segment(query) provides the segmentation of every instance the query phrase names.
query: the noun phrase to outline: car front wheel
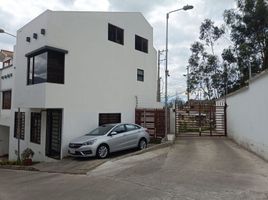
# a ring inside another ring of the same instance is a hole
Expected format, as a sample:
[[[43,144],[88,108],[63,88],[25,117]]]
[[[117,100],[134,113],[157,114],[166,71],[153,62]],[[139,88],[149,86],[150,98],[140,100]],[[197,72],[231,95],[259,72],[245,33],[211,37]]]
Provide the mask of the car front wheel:
[[[107,145],[100,145],[97,149],[97,150],[96,154],[98,158],[103,159],[107,158],[109,154],[109,149]]]

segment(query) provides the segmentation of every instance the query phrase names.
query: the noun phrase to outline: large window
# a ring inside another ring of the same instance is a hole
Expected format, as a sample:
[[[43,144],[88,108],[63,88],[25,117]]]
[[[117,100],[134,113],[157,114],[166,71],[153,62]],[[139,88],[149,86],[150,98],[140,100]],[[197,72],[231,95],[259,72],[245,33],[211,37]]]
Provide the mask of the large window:
[[[35,52],[31,55],[27,55],[28,59],[27,83],[29,85],[41,83],[46,82],[63,84],[64,82],[64,66],[65,54],[64,52],[60,52],[48,49],[43,49],[39,52]]]
[[[34,143],[40,144],[41,132],[41,113],[36,113],[32,112],[31,115],[31,126],[30,137],[30,141]]]
[[[121,123],[121,113],[99,113],[99,126],[103,125],[104,124],[117,123]]]
[[[108,24],[108,40],[118,43],[122,45],[124,45],[124,30],[118,27],[111,24]]]
[[[2,109],[11,109],[11,93],[12,95],[11,91],[3,91],[2,94]]]
[[[144,79],[144,70],[140,69],[137,69],[137,79],[138,81],[142,81],[143,83]]]
[[[18,132],[19,130],[20,135],[20,139],[24,140],[25,130],[25,112],[20,112],[20,123],[19,123],[19,119],[18,112],[15,112],[14,133],[14,137],[17,138]],[[20,127],[19,129],[17,128]],[[19,126],[17,125],[19,124]]]
[[[137,35],[135,35],[135,49],[143,52],[148,53],[148,40]]]

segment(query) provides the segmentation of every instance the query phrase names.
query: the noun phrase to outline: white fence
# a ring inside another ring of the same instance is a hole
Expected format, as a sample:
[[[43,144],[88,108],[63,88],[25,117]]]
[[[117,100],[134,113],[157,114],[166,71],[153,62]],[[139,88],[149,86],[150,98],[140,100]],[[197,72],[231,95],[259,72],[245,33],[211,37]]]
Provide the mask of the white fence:
[[[226,100],[228,105],[227,112],[227,130],[228,136],[234,139],[238,143],[248,149],[254,152],[268,161],[268,71],[265,71],[250,81],[249,87],[243,88],[227,96]],[[223,99],[219,99],[218,102],[224,101]]]

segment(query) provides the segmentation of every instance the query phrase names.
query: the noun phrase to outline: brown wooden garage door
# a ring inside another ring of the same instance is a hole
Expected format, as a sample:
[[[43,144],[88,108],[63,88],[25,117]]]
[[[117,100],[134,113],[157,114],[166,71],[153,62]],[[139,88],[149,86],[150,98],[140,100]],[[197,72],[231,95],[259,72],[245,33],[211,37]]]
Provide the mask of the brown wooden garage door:
[[[103,125],[104,124],[117,123],[121,123],[121,113],[100,113],[99,116],[99,126]]]

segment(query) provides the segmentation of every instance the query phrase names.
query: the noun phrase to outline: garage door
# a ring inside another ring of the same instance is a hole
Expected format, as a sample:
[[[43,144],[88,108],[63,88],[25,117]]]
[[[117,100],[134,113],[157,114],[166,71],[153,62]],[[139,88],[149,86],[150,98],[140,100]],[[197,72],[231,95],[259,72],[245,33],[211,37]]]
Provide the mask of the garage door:
[[[117,123],[121,123],[121,113],[100,113],[99,116],[99,126],[104,125],[102,124]]]

